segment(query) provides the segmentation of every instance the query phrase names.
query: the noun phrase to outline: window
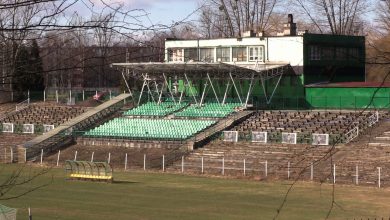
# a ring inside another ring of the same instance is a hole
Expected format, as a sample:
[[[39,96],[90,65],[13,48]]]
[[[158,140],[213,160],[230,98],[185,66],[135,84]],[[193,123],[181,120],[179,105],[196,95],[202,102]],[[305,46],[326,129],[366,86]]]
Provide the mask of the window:
[[[184,51],[184,61],[186,62],[191,61],[195,62],[198,61],[198,49],[196,48],[185,48]]]
[[[220,47],[216,49],[216,54],[217,62],[230,62],[230,47]]]
[[[336,60],[346,60],[347,56],[347,49],[345,48],[339,47],[337,48],[336,49]]]
[[[232,50],[233,58],[233,62],[246,62],[247,60],[247,48],[245,47],[233,47]]]
[[[309,45],[309,56],[310,54],[309,59],[312,60],[321,60],[321,51],[319,46],[315,45],[311,45],[310,47]]]
[[[359,61],[360,59],[360,57],[359,48],[349,48],[349,60]]]
[[[334,51],[333,47],[323,47],[322,50],[322,60],[334,60]]]
[[[170,48],[172,49],[168,49],[168,61],[171,62],[180,62],[184,61],[183,58],[183,49],[179,48]]]
[[[263,61],[263,47],[249,47],[249,61]]]
[[[200,51],[200,61],[208,63],[213,63],[214,61],[214,48],[201,48]]]

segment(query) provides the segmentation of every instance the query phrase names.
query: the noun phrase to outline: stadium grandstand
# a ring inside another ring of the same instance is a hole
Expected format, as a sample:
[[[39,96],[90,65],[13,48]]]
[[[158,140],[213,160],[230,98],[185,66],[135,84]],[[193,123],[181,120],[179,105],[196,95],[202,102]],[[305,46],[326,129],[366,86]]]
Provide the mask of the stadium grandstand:
[[[60,160],[60,149],[64,160],[76,160],[76,157],[93,161],[99,155],[100,160],[107,160],[115,168],[124,163],[146,168],[146,159],[150,158],[150,167],[161,167],[160,160],[164,161],[162,167],[169,166],[168,170],[179,172],[185,170],[204,173],[204,162],[212,174],[221,173],[221,163],[226,169],[223,174],[239,175],[242,164],[255,175],[265,161],[272,168],[266,175],[285,176],[284,167],[289,164],[289,176],[299,175],[300,170],[327,155],[341,155],[336,159],[341,163],[352,163],[352,157],[344,153],[352,150],[363,161],[362,152],[370,151],[362,147],[362,141],[369,132],[376,131],[377,139],[366,144],[377,147],[389,145],[388,132],[390,85],[365,82],[365,38],[360,36],[338,36],[321,34],[297,33],[291,16],[284,36],[265,36],[250,32],[239,38],[182,40],[178,39],[167,39],[165,43],[165,63],[114,63],[110,66],[121,73],[127,91],[93,108],[68,107],[32,105],[1,118],[3,132],[13,133],[10,124],[56,125],[42,135],[18,145],[16,158],[20,162],[37,161],[40,156],[51,162]],[[329,157],[316,164],[325,173],[330,172]],[[319,173],[313,179],[324,181]]]

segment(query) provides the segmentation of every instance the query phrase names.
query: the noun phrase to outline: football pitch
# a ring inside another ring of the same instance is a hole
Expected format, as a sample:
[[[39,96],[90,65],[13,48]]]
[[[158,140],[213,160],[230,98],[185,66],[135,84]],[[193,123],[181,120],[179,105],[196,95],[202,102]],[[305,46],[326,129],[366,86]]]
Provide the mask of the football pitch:
[[[384,189],[350,186],[335,186],[334,192],[331,185],[305,182],[297,182],[286,198],[291,182],[274,182],[186,176],[177,174],[147,173],[132,171],[114,173],[115,182],[111,184],[99,182],[75,181],[66,180],[64,169],[54,169],[30,182],[14,188],[1,198],[16,196],[37,186],[48,184],[48,185],[15,199],[5,200],[0,201],[1,204],[18,209],[18,219],[27,219],[28,213],[27,207],[31,207],[33,219],[72,219],[93,220],[102,219],[106,220],[127,219],[273,219],[285,199],[284,208],[280,211],[277,219],[325,219],[332,204],[333,192],[335,201],[329,219],[390,219],[390,189]],[[1,165],[0,174],[0,183],[3,184],[11,172],[20,169],[22,165]],[[20,180],[39,172],[41,168],[25,166]]]

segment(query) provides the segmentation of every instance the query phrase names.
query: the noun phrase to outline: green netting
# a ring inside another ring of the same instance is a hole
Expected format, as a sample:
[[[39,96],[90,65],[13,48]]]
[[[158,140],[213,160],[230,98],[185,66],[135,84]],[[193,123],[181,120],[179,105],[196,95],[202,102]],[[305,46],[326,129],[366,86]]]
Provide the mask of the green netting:
[[[162,119],[146,119],[138,118],[134,119],[126,118],[116,118],[89,131],[85,132],[84,136],[89,137],[114,137],[136,139],[154,139],[177,140],[184,140],[196,134],[214,124],[216,121],[206,120],[188,120],[172,119],[168,120]]]
[[[183,108],[188,105],[186,103],[182,103],[180,104],[172,102],[162,102],[158,104],[154,102],[148,102],[136,108],[128,110],[128,111],[124,113],[124,115],[128,115],[137,116],[137,115],[142,116],[165,116],[172,113],[177,111]]]
[[[237,103],[227,103],[223,105],[218,103],[207,103],[201,106],[196,105],[192,105],[186,108],[182,111],[175,114],[175,116],[180,117],[195,117],[214,118],[222,118],[227,116],[232,113],[233,113],[235,108],[241,106],[241,104]]]

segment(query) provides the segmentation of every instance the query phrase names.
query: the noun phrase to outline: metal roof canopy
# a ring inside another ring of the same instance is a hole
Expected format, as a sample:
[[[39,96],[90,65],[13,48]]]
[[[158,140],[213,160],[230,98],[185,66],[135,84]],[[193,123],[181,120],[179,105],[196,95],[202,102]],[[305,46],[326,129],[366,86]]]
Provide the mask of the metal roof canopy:
[[[123,71],[125,70],[129,73],[133,73],[133,77],[143,79],[145,73],[152,80],[159,80],[163,79],[163,74],[169,77],[187,74],[193,79],[206,79],[208,74],[214,79],[226,79],[231,73],[234,78],[243,79],[252,79],[252,74],[254,74],[256,78],[261,78],[265,80],[275,77],[283,73],[286,75],[291,74],[295,75],[294,71],[288,63],[267,63],[263,64],[258,63],[253,65],[249,64],[243,65],[239,64],[215,63],[189,62],[188,63],[154,63],[152,62],[148,63],[113,63],[111,66]]]
[[[259,82],[262,88],[268,105],[270,104],[283,75],[295,75],[293,68],[287,63],[261,63],[257,62],[252,64],[236,65],[238,64],[216,63],[189,62],[187,63],[114,63],[110,66],[117,68],[122,71],[122,75],[130,94],[133,94],[127,82],[128,77],[132,77],[138,80],[143,80],[142,88],[138,100],[139,106],[145,87],[155,102],[160,103],[164,87],[167,87],[173,101],[176,102],[175,95],[169,85],[167,78],[185,79],[189,88],[193,89],[189,80],[207,79],[200,100],[193,94],[192,95],[196,104],[202,105],[207,86],[209,82],[214,93],[216,100],[220,103],[218,95],[215,91],[212,80],[223,80],[228,82],[221,104],[225,104],[226,99],[230,84],[234,87],[234,90],[242,105],[246,108],[255,83]],[[250,80],[249,89],[246,95],[240,93],[237,87],[241,80]],[[277,82],[272,91],[271,94],[267,94],[265,82],[273,78],[278,78]],[[154,82],[156,89],[156,93],[160,95],[154,99],[153,94],[150,88],[150,82]],[[180,93],[179,103],[181,102],[184,91]],[[162,82],[160,90],[157,81]]]

